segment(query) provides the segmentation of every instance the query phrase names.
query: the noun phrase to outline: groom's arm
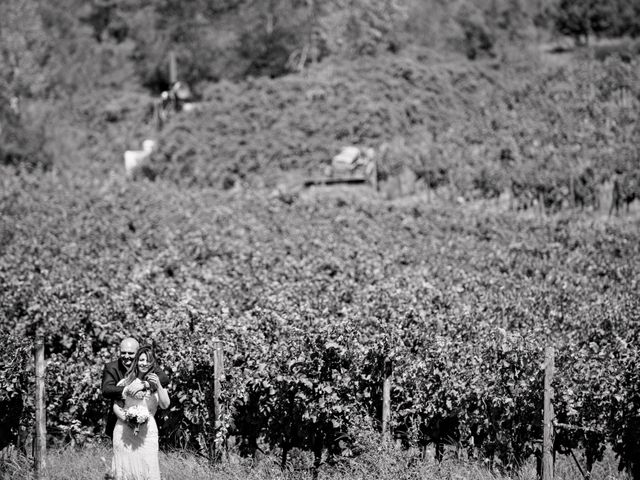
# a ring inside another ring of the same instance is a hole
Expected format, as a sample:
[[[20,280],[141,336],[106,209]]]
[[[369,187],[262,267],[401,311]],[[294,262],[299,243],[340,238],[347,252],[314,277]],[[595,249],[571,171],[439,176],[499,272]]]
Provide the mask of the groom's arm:
[[[122,399],[123,389],[124,391],[124,386],[116,386],[118,382],[116,376],[116,372],[112,369],[107,366],[106,365],[103,371],[102,382],[102,393],[103,397],[109,400],[117,400]]]

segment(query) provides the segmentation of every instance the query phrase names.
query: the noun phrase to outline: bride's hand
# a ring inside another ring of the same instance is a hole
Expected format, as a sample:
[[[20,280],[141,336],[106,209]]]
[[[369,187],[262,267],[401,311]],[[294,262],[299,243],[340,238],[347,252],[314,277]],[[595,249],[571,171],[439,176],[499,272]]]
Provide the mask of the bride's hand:
[[[151,373],[147,375],[146,380],[153,386],[155,386],[155,389],[161,388],[161,384],[158,376],[154,373]]]

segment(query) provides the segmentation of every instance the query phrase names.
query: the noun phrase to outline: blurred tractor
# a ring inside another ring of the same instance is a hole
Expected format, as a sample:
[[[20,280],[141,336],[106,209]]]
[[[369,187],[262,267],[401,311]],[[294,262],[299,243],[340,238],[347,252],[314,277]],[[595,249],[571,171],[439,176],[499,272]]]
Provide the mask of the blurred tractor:
[[[318,185],[343,184],[370,184],[373,188],[377,190],[377,168],[374,149],[370,148],[364,148],[353,146],[345,146],[338,154],[333,157],[330,165],[326,167],[323,178],[308,179],[305,183],[305,186]]]

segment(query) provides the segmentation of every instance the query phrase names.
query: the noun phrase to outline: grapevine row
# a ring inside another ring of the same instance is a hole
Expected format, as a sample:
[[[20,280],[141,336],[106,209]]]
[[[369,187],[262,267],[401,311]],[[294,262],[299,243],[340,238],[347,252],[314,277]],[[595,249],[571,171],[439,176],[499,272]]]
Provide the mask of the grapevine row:
[[[161,427],[167,445],[194,448],[205,454],[222,449],[232,437],[239,453],[252,456],[258,448],[268,446],[281,452],[283,465],[291,448],[312,451],[318,467],[322,461],[336,461],[343,455],[358,455],[357,433],[364,429],[380,431],[384,362],[393,365],[391,399],[391,436],[405,446],[423,448],[433,443],[440,459],[445,444],[455,444],[470,457],[482,459],[495,468],[515,470],[533,455],[540,455],[542,434],[543,342],[498,330],[488,333],[473,344],[425,335],[414,339],[411,346],[387,338],[367,347],[358,342],[355,330],[333,328],[316,334],[299,334],[273,346],[255,345],[228,352],[222,391],[222,415],[217,427],[213,413],[213,346],[206,338],[192,343],[190,355],[166,354],[165,362],[172,375],[176,406],[164,415]],[[584,448],[589,470],[610,444],[619,456],[622,465],[636,476],[638,452],[635,442],[640,402],[636,364],[638,349],[612,344],[604,346],[561,347],[555,383],[557,421],[587,427],[573,430],[559,429],[553,449],[563,454],[577,448]],[[57,419],[56,432],[67,432],[68,437],[100,430],[104,405],[97,401],[98,385],[69,385],[68,391],[48,391],[51,414],[86,389],[93,400],[74,406]],[[13,385],[0,401],[14,422],[6,429],[14,434],[31,421],[33,380],[10,368],[2,383]],[[67,372],[55,359],[49,362],[48,381]],[[29,344],[21,344],[18,359],[24,363]],[[181,352],[185,344],[164,346],[167,352]],[[589,376],[588,368],[597,369],[602,376]],[[16,342],[11,336],[2,339]]]

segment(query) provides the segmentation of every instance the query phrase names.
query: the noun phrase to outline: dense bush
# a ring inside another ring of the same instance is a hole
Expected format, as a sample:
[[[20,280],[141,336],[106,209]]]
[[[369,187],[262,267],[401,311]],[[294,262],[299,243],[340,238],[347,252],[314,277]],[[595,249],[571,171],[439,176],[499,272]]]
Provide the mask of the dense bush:
[[[587,0],[559,0],[551,9],[551,14],[557,31],[575,38],[576,43],[588,43],[591,37],[606,36],[621,36],[628,35],[637,36],[640,26],[638,22],[638,13],[640,13],[640,4],[636,1],[617,0],[604,3],[594,2]]]
[[[46,136],[44,123],[31,120],[20,111],[19,99],[6,94],[7,89],[0,91],[0,164],[19,166],[29,169],[36,167],[50,167],[51,158],[46,148]]]
[[[32,419],[29,412],[30,398],[24,393],[32,391],[31,387],[33,380],[29,374],[28,363],[32,344],[28,338],[10,335],[3,331],[0,335],[7,352],[11,352],[11,355],[4,355],[0,360],[0,384],[1,388],[0,401],[1,412],[0,417],[0,425],[4,433],[0,443],[0,449],[12,444],[20,444],[20,434],[23,429],[29,428]]]

